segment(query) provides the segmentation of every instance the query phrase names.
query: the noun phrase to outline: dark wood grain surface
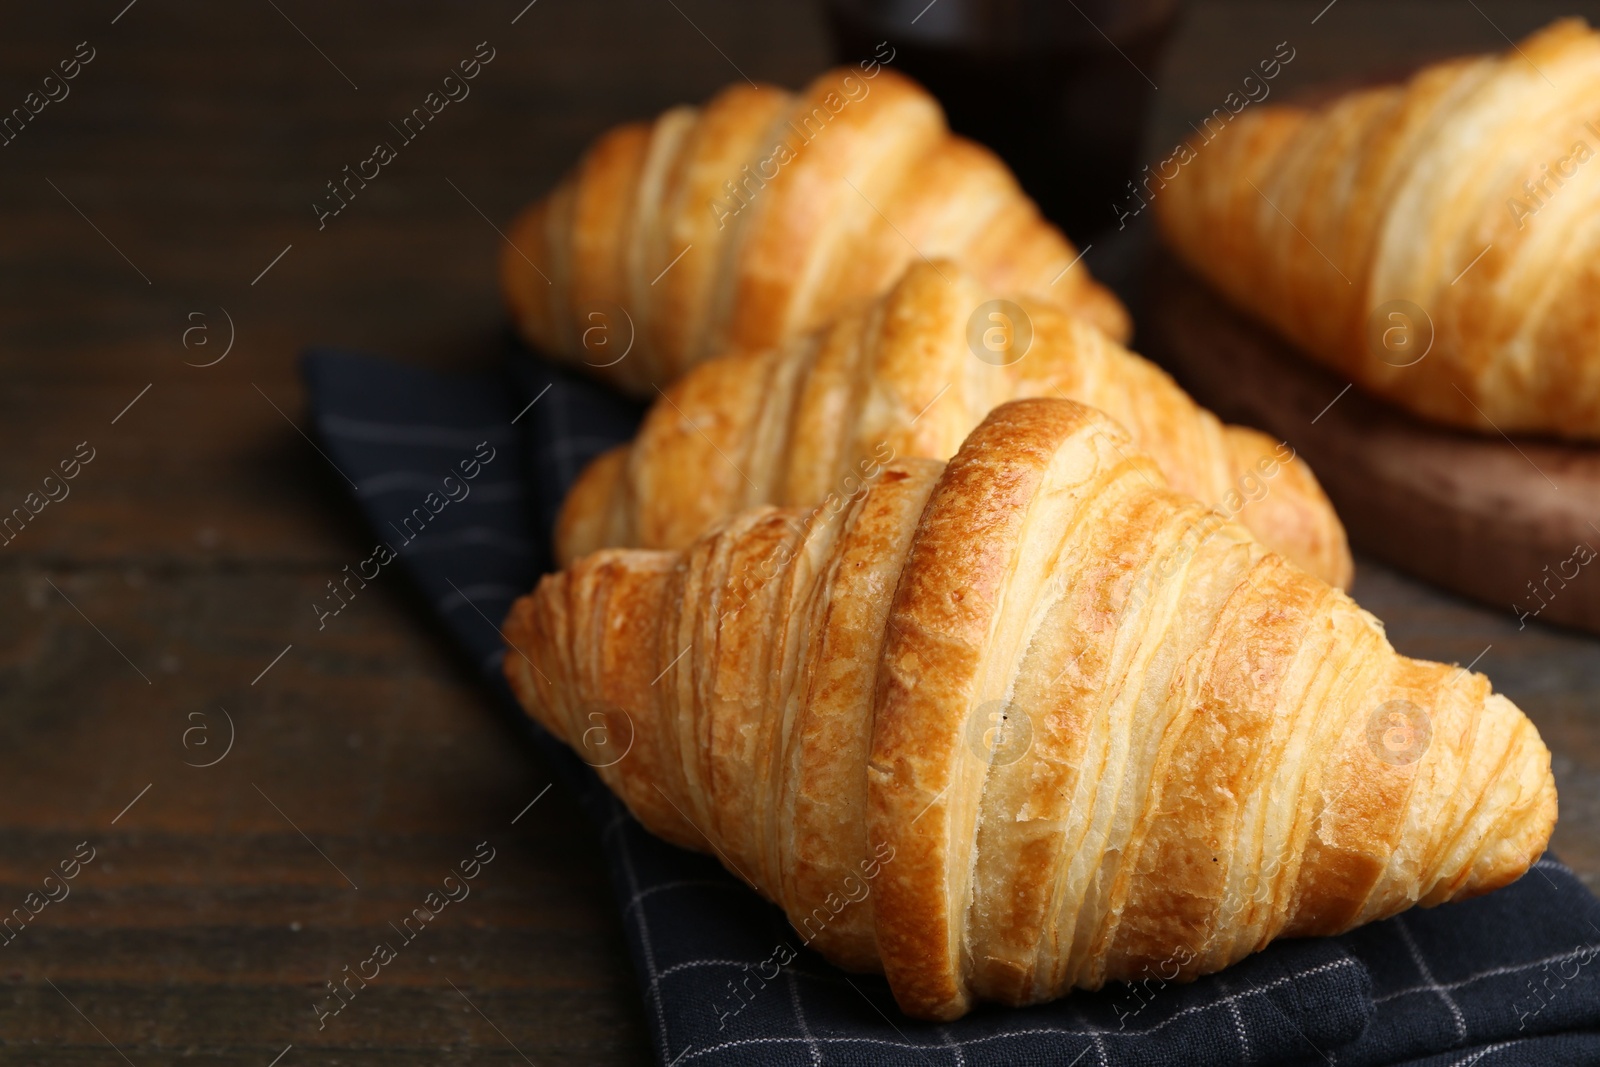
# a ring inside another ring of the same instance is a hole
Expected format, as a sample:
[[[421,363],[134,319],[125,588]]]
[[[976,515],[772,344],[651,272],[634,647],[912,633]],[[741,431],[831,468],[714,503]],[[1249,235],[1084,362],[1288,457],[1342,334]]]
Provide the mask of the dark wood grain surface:
[[[295,352],[310,341],[368,348],[432,366],[478,367],[494,357],[502,324],[493,279],[499,224],[547,186],[598,130],[708,93],[741,74],[795,86],[829,60],[822,19],[811,5],[702,0],[549,0],[447,5],[111,3],[11,6],[0,28],[0,111],[16,107],[86,40],[95,57],[0,153],[0,514],[20,504],[85,441],[95,457],[0,553],[0,912],[39,906],[49,873],[87,842],[95,857],[0,950],[0,1063],[155,1064],[645,1063],[651,1057],[633,977],[592,828],[505,724],[397,578],[376,584],[320,634],[310,606],[327,580],[367,546],[342,484],[305,439]],[[1463,603],[1364,561],[1355,591],[1405,652],[1464,663],[1473,659],[1535,718],[1554,752],[1563,813],[1555,845],[1592,883],[1600,873],[1600,644]],[[1499,46],[1498,30],[1523,33],[1549,12],[1505,5],[1340,3],[1311,25],[1320,3],[1193,7],[1160,80],[1152,144],[1225,91],[1235,60],[1294,31],[1306,74],[1327,76],[1432,50]],[[467,899],[451,907],[320,1032],[311,1006],[482,840],[497,850]],[[464,100],[452,104],[320,232],[311,204],[482,41],[496,51]]]

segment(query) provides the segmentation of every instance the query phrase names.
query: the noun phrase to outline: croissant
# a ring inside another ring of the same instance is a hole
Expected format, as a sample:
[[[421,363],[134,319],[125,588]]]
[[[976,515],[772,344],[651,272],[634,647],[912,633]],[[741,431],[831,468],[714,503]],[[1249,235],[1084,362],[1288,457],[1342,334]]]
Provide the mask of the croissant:
[[[915,263],[882,301],[846,314],[822,333],[762,352],[725,357],[702,363],[658,398],[634,443],[605,453],[590,464],[568,495],[557,524],[556,555],[563,564],[602,547],[684,548],[714,521],[760,504],[832,506],[895,455],[948,459],[990,408],[1017,397],[1054,396],[1080,400],[1112,415],[1156,461],[1174,488],[1237,515],[1265,544],[1332,584],[1347,586],[1353,569],[1344,529],[1308,468],[1286,447],[1254,430],[1224,425],[1196,404],[1162,371],[1068,313],[1025,297],[1002,302],[949,262]]]
[[[734,84],[699,109],[680,105],[653,122],[623,125],[602,136],[558,187],[515,220],[501,261],[502,288],[517,329],[533,345],[641,396],[715,353],[768,347],[826,324],[845,307],[885,291],[912,259],[951,257],[1000,291],[1032,293],[1080,313],[1118,338],[1127,337],[1130,320],[1113,295],[1092,280],[1063,234],[1043,219],[1002,162],[985,148],[950,133],[937,101],[913,82],[873,61],[824,73],[798,96],[770,86]]]
[[[1587,165],[1600,151],[1600,37],[1579,20],[1562,20],[1501,55],[1454,60],[1427,67],[1405,84],[1350,93],[1324,107],[1248,106],[1234,119],[1222,108],[1145,182],[1166,240],[1187,263],[1225,294],[1307,352],[1377,394],[1428,420],[1486,432],[1544,432],[1584,440],[1600,439],[1600,340],[1592,310],[1600,292],[1600,164]]]
[[[1479,674],[1397,655],[1376,620],[1338,591],[1263,548],[1240,526],[1163,485],[1160,470],[1109,417],[1069,400],[1027,399],[997,407],[950,461],[899,458],[836,514],[808,524],[800,511],[759,507],[730,519],[682,552],[607,548],[545,578],[510,611],[505,674],[528,712],[590,760],[643,824],[671,842],[708,852],[784,910],[803,940],[846,969],[882,971],[907,1014],[955,1019],[979,999],[1024,1005],[1174,967],[1184,979],[1223,968],[1281,936],[1333,934],[1404,910],[1477,895],[1516,880],[1543,851],[1557,814],[1549,754],[1530,721]]]

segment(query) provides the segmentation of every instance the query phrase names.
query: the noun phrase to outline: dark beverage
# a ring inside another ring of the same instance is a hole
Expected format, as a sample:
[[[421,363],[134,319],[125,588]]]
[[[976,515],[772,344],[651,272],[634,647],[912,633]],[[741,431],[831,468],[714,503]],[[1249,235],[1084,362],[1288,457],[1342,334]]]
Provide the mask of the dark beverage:
[[[1025,189],[1080,247],[1116,222],[1115,204],[1120,203],[1135,172],[1143,120],[1161,56],[1178,8],[1178,0],[1074,0],[957,0],[828,0],[826,5],[841,61],[871,58],[885,39],[896,51],[890,66],[918,80],[942,101],[954,130],[994,149],[1015,171]]]

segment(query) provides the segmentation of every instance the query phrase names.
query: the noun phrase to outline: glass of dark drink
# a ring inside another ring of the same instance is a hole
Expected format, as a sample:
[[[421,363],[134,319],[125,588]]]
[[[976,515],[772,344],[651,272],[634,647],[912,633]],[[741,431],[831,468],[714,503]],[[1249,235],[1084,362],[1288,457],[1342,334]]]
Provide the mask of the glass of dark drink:
[[[924,84],[944,105],[953,129],[992,148],[1012,167],[1025,189],[1080,247],[1117,221],[1116,209],[1135,170],[1143,122],[1161,56],[1178,12],[1179,0],[890,0],[824,0],[841,61],[872,58],[885,40],[896,50],[890,65]]]

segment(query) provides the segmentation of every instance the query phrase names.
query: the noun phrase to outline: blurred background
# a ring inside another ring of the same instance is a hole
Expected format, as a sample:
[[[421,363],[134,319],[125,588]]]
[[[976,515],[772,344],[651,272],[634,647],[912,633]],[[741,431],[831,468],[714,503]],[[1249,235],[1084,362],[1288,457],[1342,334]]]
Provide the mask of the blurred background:
[[[1103,278],[1136,287],[1144,227],[1118,230],[1116,204],[1131,172],[1160,158],[1284,41],[1295,53],[1271,86],[1274,99],[1388,78],[1442,55],[1498,49],[1562,13],[1600,14],[1600,6],[1468,0],[1135,3],[549,0],[444,5],[112,2],[11,7],[0,32],[0,110],[20,107],[62,60],[93,53],[69,86],[0,145],[0,502],[9,510],[86,441],[94,460],[0,555],[0,912],[20,905],[81,841],[96,851],[66,899],[48,904],[0,954],[0,1063],[293,1063],[648,1063],[642,1011],[592,828],[489,702],[399,579],[373,583],[332,628],[319,631],[310,603],[371,545],[343,484],[307,437],[296,353],[309,343],[349,346],[436,367],[482,368],[504,358],[507,334],[496,286],[499,228],[557,179],[602,129],[706,96],[742,75],[796,88],[833,61],[891,42],[897,67],[940,91],[958,128],[998,148]],[[1563,814],[1553,847],[1600,889],[1600,662],[1595,639],[1465,603],[1361,558],[1354,592],[1407,654],[1477,665],[1534,718],[1554,753]],[[499,853],[473,898],[349,1007],[335,1032],[319,1032],[310,1005],[457,861],[487,837]],[[336,216],[319,223],[312,206],[463,58],[493,51],[467,98],[453,103]]]

